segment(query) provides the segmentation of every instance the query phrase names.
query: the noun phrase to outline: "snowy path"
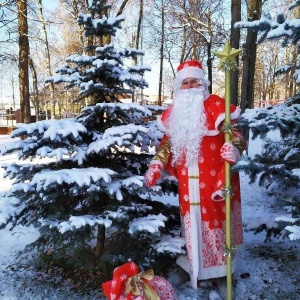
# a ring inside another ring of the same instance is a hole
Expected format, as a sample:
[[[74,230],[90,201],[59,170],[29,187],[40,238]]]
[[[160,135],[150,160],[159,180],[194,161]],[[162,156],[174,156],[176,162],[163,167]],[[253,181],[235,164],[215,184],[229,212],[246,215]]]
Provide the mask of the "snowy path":
[[[19,263],[16,259],[17,252],[24,249],[25,245],[35,241],[38,236],[37,230],[33,228],[25,228],[20,226],[11,232],[7,229],[0,230],[1,251],[0,252],[0,300],[50,300],[55,299],[59,300],[68,299],[77,300],[81,299],[90,300],[96,300],[97,297],[93,296],[87,296],[83,297],[71,291],[67,284],[63,286],[60,280],[58,286],[54,279],[49,280],[41,274],[28,269],[14,266]]]
[[[38,237],[38,233],[36,229],[19,226],[12,231],[7,228],[0,230],[0,300],[35,300],[70,299],[75,300],[80,299],[91,300],[95,300],[96,296],[90,297],[86,296],[85,298],[69,290],[67,286],[62,286],[59,288],[53,287],[51,282],[45,282],[41,274],[20,268],[14,267],[18,262],[16,259],[16,254],[20,251],[24,249],[26,245],[35,241]],[[4,170],[0,168],[0,195],[11,187],[11,181],[2,177]],[[0,157],[0,164],[16,162],[16,155],[13,154],[6,157]],[[5,136],[0,136],[0,143],[8,138]]]

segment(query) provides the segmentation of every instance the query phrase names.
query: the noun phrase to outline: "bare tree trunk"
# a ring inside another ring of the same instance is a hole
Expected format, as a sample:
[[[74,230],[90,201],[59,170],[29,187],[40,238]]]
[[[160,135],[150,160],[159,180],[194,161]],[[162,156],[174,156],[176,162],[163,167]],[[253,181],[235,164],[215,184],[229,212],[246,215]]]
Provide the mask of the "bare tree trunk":
[[[257,36],[257,32],[256,32],[248,28],[247,34],[246,43],[244,47],[243,56],[243,73],[242,77],[241,108],[243,113],[247,108],[252,108],[254,100],[254,78],[256,58],[256,51],[257,47],[256,42]],[[249,0],[248,5],[248,19],[252,21],[257,20],[261,17],[262,0]]]
[[[39,11],[39,15],[42,29],[42,33],[44,42],[45,50],[45,55],[47,67],[47,70],[48,76],[52,76],[51,64],[50,57],[50,52],[49,47],[48,38],[46,30],[45,21],[43,14],[42,7],[42,0],[37,0],[37,6]],[[52,81],[50,84],[50,94],[51,108],[51,112],[52,118],[55,118],[55,105],[54,88],[54,84]]]
[[[17,0],[18,16],[18,21],[19,43],[19,80],[20,100],[21,122],[29,124],[31,120],[30,111],[30,105],[29,82],[29,67],[28,63],[29,51],[28,30],[27,13],[27,0]]]
[[[290,76],[289,93],[289,97],[293,97],[291,96],[295,95],[295,90],[296,92],[295,85],[294,76],[296,69],[296,67],[293,67],[290,72]],[[298,51],[298,46],[293,46],[291,52],[292,50],[292,61],[295,62],[297,61]]]
[[[212,87],[213,89],[212,85],[212,61],[213,60],[209,59],[207,61],[208,78],[208,79],[211,83],[209,86],[208,91],[209,89],[209,93],[212,93]],[[211,58],[211,43],[209,43],[211,42],[207,43],[207,54],[208,58]]]
[[[35,110],[36,121],[40,120],[39,119],[39,100],[38,93],[37,76],[36,70],[34,64],[34,63],[31,57],[29,57],[29,64],[32,76],[33,83],[32,81],[33,87],[33,102],[32,100]]]
[[[212,88],[213,90],[212,83],[212,55],[211,50],[212,42],[211,44],[213,34],[212,32],[211,17],[211,13],[210,8],[207,14],[208,19],[208,23],[207,28],[209,36],[209,42],[207,39],[207,55],[208,59],[207,61],[208,79],[211,83],[210,86],[207,88],[209,89],[209,93],[212,93]]]
[[[256,42],[258,33],[248,28],[247,34],[246,43],[244,47],[243,56],[243,72],[242,76],[241,99],[241,111],[244,112],[248,108],[252,108],[254,103],[254,77],[255,73],[256,53],[257,47]],[[252,21],[259,19],[261,16],[262,4],[262,0],[249,0],[248,7],[248,19]],[[246,140],[249,140],[249,129],[243,129],[242,133]]]
[[[98,225],[97,240],[95,250],[95,255],[98,259],[99,258],[103,255],[105,239],[105,229],[104,225]]]
[[[161,19],[161,27],[162,31],[161,36],[160,55],[160,65],[159,82],[158,101],[158,105],[162,105],[162,94],[163,76],[163,67],[164,51],[163,46],[164,48],[164,28],[165,24],[164,15],[165,12],[164,7],[164,1],[162,0],[162,9],[161,14],[162,12]]]
[[[129,1],[130,0],[124,0],[121,5],[116,16],[118,16],[122,14],[124,10],[126,5]],[[141,2],[143,2],[142,0]]]
[[[144,5],[143,0],[140,0],[140,3],[139,16],[137,29],[136,42],[135,48],[138,49],[139,49],[139,45],[141,32],[142,26],[143,15]],[[137,65],[137,58],[133,61],[135,61],[135,65]]]
[[[14,76],[11,77],[12,92],[13,107],[14,111],[16,106],[15,99],[15,86],[14,82],[15,84]]]
[[[185,56],[187,45],[187,30],[186,26],[184,26],[183,31],[183,36],[182,38],[183,42],[181,50],[179,63],[181,63],[185,60]],[[186,1],[184,1],[182,5],[183,5],[183,8],[185,11],[186,7]]]
[[[180,57],[180,61],[178,62],[182,63],[183,62],[185,58],[185,54],[187,45],[187,30],[185,26],[183,29],[183,44],[181,50]]]
[[[135,43],[135,48],[138,49],[139,49],[140,38],[141,34],[142,26],[143,14],[144,8],[144,4],[143,0],[140,0],[139,16],[137,28],[137,31]],[[139,57],[135,56],[137,57],[133,57],[133,65],[137,65],[138,62],[137,59]],[[135,89],[132,94],[132,102],[134,102],[138,99],[135,98]],[[143,102],[142,96],[141,94],[141,99]]]
[[[257,36],[256,32],[252,31],[247,34],[246,44],[244,48],[243,59],[243,74],[242,79],[241,108],[243,113],[247,108],[252,108],[254,99],[253,100],[254,86],[254,75],[256,56],[256,40]]]
[[[240,30],[236,28],[234,28],[234,24],[239,21],[241,20],[241,0],[231,0],[231,32],[230,41],[231,47],[237,49],[239,48],[240,36]],[[240,70],[236,69],[231,72],[231,77],[230,98],[230,102],[235,105],[238,105],[238,101],[239,81],[239,71]],[[239,67],[239,56],[236,56],[237,67],[238,65]]]

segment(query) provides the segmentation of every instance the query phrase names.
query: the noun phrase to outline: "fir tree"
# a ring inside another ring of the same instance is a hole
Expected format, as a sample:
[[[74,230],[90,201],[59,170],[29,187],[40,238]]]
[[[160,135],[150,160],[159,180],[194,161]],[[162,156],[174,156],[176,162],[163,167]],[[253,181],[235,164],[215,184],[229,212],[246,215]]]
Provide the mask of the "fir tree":
[[[248,127],[252,132],[252,139],[259,137],[264,141],[263,150],[261,155],[256,155],[251,161],[243,161],[237,164],[234,169],[243,171],[250,175],[251,183],[257,180],[261,186],[264,186],[270,194],[274,194],[274,188],[280,186],[282,193],[274,195],[277,206],[287,212],[285,216],[277,217],[278,227],[268,228],[268,224],[264,224],[255,230],[257,231],[266,230],[268,238],[274,233],[281,239],[287,234],[291,240],[300,239],[300,195],[299,191],[300,185],[300,145],[299,141],[300,131],[300,94],[298,93],[293,97],[288,99],[282,104],[276,106],[259,109],[246,110],[238,124],[242,127]],[[260,43],[267,39],[280,40],[283,47],[287,46],[291,43],[296,45],[299,41],[300,37],[300,19],[288,19],[282,13],[276,16],[276,21],[272,19],[269,13],[265,11],[260,20],[255,21],[239,22],[234,25],[238,28],[247,28],[253,30],[257,30],[259,34],[257,43]],[[283,66],[279,68],[277,73],[289,72],[292,68],[296,69],[294,76],[295,83],[298,85],[300,81],[298,60],[290,62],[288,66]],[[278,141],[268,138],[268,132],[279,130],[282,139]],[[295,1],[289,6],[290,11],[300,5],[300,1]]]
[[[19,124],[10,136],[16,139],[4,145],[1,149],[1,154],[6,155],[14,152],[18,153],[19,162],[5,165],[5,175],[14,181],[12,188],[1,200],[1,227],[9,224],[13,227],[19,224],[28,226],[33,225],[40,228],[40,238],[30,246],[38,248],[52,262],[64,261],[62,265],[92,270],[100,274],[96,285],[111,277],[113,268],[131,259],[143,267],[154,267],[159,273],[173,261],[164,259],[167,251],[173,258],[183,251],[184,242],[181,238],[177,238],[179,225],[178,208],[149,199],[150,191],[143,184],[143,176],[151,158],[150,149],[157,146],[162,135],[152,118],[154,113],[161,113],[164,108],[157,106],[142,106],[136,103],[127,104],[119,103],[118,96],[132,93],[135,87],[143,88],[148,85],[143,78],[144,71],[150,69],[143,66],[125,67],[124,60],[143,53],[134,49],[116,50],[113,43],[106,45],[93,46],[94,55],[72,55],[66,60],[69,64],[57,70],[58,74],[47,80],[57,83],[67,83],[66,88],[80,87],[79,97],[93,99],[93,104],[85,107],[77,118],[69,119],[40,121],[32,124]],[[102,7],[102,2],[97,0],[92,3],[89,14],[81,14],[78,21],[85,26],[86,36],[92,34],[100,41],[105,36],[114,34],[121,25],[122,17],[99,17],[109,10],[109,6]],[[166,177],[163,191],[171,193],[175,185],[171,178]],[[162,193],[161,187],[152,189],[152,195]],[[39,164],[35,163],[34,159],[39,159]],[[31,160],[30,164],[21,162]]]
[[[124,20],[123,16],[111,17],[106,17],[111,6],[104,3],[106,1],[92,1],[88,14],[79,13],[78,23],[84,27],[85,35],[88,39],[88,45],[85,49],[85,54],[73,54],[66,58],[67,64],[56,71],[59,75],[47,79],[46,82],[65,83],[65,89],[70,89],[78,86],[80,90],[78,96],[77,101],[83,100],[88,100],[93,103],[102,102],[113,102],[123,95],[132,94],[134,88],[144,88],[148,86],[147,82],[143,78],[144,71],[150,71],[150,67],[138,66],[124,66],[124,58],[136,60],[137,56],[143,55],[143,51],[132,48],[127,48],[121,51],[116,50],[113,42],[111,42],[112,38],[116,33],[117,29],[121,28],[121,24]],[[96,44],[89,42],[92,41],[104,42],[110,42],[106,44]]]

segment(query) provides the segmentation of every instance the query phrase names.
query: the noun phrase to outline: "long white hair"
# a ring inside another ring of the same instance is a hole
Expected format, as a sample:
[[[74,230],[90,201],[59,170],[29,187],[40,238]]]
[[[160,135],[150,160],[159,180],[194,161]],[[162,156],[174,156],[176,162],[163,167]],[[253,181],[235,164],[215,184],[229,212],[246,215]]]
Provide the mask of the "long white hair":
[[[206,98],[204,86],[198,88],[193,88],[182,90],[178,90],[174,96],[173,107],[167,122],[167,133],[170,137],[171,143],[171,149],[173,157],[172,164],[175,165],[182,163],[182,159],[185,158],[187,166],[198,161],[198,157],[200,154],[200,149],[201,141],[208,131],[206,124],[206,115],[204,109],[204,102]]]

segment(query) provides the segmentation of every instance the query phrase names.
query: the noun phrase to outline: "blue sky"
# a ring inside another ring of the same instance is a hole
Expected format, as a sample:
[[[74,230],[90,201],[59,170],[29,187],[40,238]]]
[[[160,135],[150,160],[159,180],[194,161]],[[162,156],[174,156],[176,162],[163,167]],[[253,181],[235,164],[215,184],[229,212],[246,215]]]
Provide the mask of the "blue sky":
[[[48,8],[49,9],[54,10],[57,6],[57,0],[43,0],[42,2],[43,6]]]

